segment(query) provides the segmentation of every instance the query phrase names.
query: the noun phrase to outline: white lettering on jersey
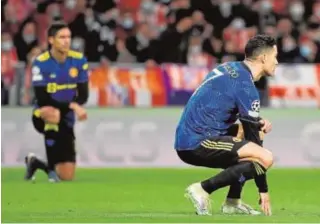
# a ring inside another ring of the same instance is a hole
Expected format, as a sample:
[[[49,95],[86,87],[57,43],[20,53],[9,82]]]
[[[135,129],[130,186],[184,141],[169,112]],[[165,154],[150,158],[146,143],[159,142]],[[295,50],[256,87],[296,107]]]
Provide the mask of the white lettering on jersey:
[[[207,83],[211,80],[212,80],[221,76],[225,74],[223,73],[217,69],[216,68],[211,71],[215,74],[214,75],[203,82],[194,92],[192,96],[195,95],[198,90]]]

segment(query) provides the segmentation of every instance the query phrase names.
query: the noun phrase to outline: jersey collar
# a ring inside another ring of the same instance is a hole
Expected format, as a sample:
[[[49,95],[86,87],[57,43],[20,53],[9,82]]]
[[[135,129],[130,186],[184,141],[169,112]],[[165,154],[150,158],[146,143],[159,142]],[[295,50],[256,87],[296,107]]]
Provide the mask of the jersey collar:
[[[242,66],[248,71],[253,82],[253,79],[254,81],[252,73],[248,66],[243,62],[241,62]]]

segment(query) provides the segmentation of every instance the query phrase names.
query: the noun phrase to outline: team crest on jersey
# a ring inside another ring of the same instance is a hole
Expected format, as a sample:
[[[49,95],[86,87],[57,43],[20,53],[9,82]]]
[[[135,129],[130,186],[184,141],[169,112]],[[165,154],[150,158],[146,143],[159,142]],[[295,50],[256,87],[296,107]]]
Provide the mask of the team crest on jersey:
[[[74,78],[78,76],[78,72],[77,68],[72,67],[69,71],[69,75],[73,78]]]

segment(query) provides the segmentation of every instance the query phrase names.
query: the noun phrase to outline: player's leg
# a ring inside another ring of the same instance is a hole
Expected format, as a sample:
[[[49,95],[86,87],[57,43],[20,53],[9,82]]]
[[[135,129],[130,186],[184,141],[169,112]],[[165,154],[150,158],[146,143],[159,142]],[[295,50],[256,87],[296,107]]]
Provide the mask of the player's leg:
[[[241,196],[242,190],[245,184],[245,182],[242,183],[237,181],[231,185],[230,186],[226,199],[221,208],[221,211],[225,214],[243,214],[258,215],[262,213],[258,211],[249,205],[245,203],[241,200]],[[242,139],[244,138],[244,131],[242,125],[243,124],[233,124],[228,130],[227,136],[233,136]]]
[[[29,153],[25,158],[26,171],[25,174],[25,180],[31,180],[35,178],[34,176],[35,172],[39,169],[43,171],[48,174],[49,172],[49,168],[47,164],[42,160],[32,153]],[[44,133],[44,126],[45,124],[41,117],[41,112],[39,109],[35,109],[32,116],[32,121],[33,125],[37,132],[38,132],[43,135]]]
[[[202,166],[212,168],[221,168],[225,169],[233,165],[238,163],[238,157],[236,152],[231,150],[234,148],[234,143],[225,141],[225,137],[217,137],[210,140],[203,141],[198,149],[190,151],[179,151],[178,154],[181,160],[188,164],[198,166]],[[201,183],[194,183],[189,186],[186,190],[186,194],[187,198],[191,200],[196,210],[196,213],[200,215],[210,215],[211,206],[210,205],[209,194],[204,188]],[[241,179],[241,183],[244,181]],[[238,178],[236,181],[240,180]]]
[[[57,173],[60,179],[64,181],[70,181],[74,179],[76,166],[76,156],[75,145],[75,141],[73,136],[68,136],[61,147],[65,149],[64,153],[62,155],[61,153],[61,158],[55,167]]]
[[[52,159],[51,163],[54,168],[59,179],[63,181],[70,181],[74,179],[76,164],[75,138],[73,130],[70,128],[61,127],[62,129],[57,135],[54,147],[54,151],[48,151],[48,155],[50,155]]]
[[[179,157],[188,164],[217,168],[222,168],[226,170],[213,177],[203,181],[200,183],[191,184],[187,189],[187,194],[196,208],[198,214],[208,214],[209,207],[207,201],[211,193],[219,189],[233,184],[238,181],[242,184],[245,181],[253,178],[257,175],[259,175],[266,171],[265,167],[261,166],[260,164],[249,161],[239,162],[239,157],[238,150],[241,149],[251,143],[247,141],[228,136],[221,136],[205,141],[200,145],[204,148],[199,152],[205,152],[205,155],[196,155],[191,159]],[[261,150],[261,147],[254,149],[255,150]]]
[[[60,180],[57,174],[56,175],[55,167],[59,160],[60,150],[60,148],[58,144],[59,142],[59,125],[49,124],[45,124],[44,140],[48,164],[49,173],[48,174],[48,178],[50,182],[59,182]]]
[[[243,140],[237,138],[224,136],[219,140],[228,145],[232,143],[232,150],[224,153],[230,157],[226,162],[227,168],[223,171],[217,175],[204,181],[201,183],[204,190],[210,194],[215,191],[223,187],[228,186],[236,182],[243,182],[249,180],[253,178],[257,175],[262,175],[270,168],[273,163],[273,158],[271,152],[254,143]],[[238,160],[242,158],[248,160],[246,161],[235,162],[234,160],[240,161]],[[256,159],[257,161],[252,161],[252,158]],[[212,144],[214,148],[214,146],[214,140]]]
[[[222,207],[222,211],[229,210],[227,211],[232,210],[228,208],[231,206],[240,204],[240,201],[242,189],[245,182],[241,183],[237,181],[238,182],[236,182],[230,186],[228,194],[225,202],[223,206]],[[243,128],[241,124],[234,124],[228,129],[227,136],[233,136],[242,139],[244,138],[244,133]]]

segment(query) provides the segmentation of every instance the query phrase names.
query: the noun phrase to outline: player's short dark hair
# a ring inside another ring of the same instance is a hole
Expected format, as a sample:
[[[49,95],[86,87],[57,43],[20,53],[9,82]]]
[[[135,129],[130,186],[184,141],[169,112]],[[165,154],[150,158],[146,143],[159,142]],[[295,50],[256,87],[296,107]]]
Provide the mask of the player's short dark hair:
[[[268,35],[256,35],[249,40],[245,47],[245,54],[246,58],[254,58],[260,54],[265,50],[271,48],[273,48],[276,44],[276,40],[272,37]]]
[[[60,30],[66,28],[68,28],[68,25],[66,23],[59,21],[52,23],[49,28],[48,31],[47,35],[49,36],[47,37],[54,37],[57,33]]]

